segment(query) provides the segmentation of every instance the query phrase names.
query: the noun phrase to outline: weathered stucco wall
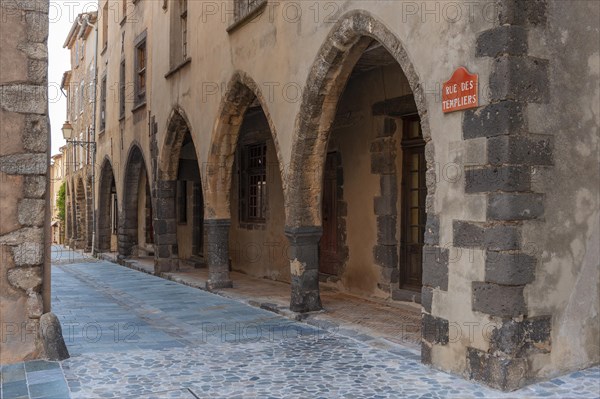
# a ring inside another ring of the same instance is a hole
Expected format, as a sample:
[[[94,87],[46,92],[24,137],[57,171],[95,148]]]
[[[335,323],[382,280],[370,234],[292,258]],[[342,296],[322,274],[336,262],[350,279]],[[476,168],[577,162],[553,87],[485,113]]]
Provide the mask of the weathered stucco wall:
[[[50,214],[48,169],[49,165],[49,122],[47,112],[47,63],[48,3],[44,1],[17,2],[13,1],[1,1],[0,9],[0,208],[0,363],[4,364],[43,357],[44,353],[40,333],[40,316],[50,307],[49,266],[47,259]]]
[[[600,362],[600,321],[599,317],[600,257],[600,188],[599,161],[600,93],[597,88],[600,77],[599,29],[600,5],[594,2],[582,2],[576,7],[569,3],[551,0],[548,4],[548,29],[534,30],[529,37],[530,51],[538,57],[550,59],[549,78],[550,84],[549,103],[531,107],[527,115],[531,132],[550,136],[553,141],[553,165],[537,169],[534,182],[536,190],[545,193],[545,218],[524,232],[524,238],[540,259],[536,269],[536,279],[525,292],[527,302],[533,314],[552,314],[552,351],[550,355],[540,356],[533,365],[543,377],[547,377]]]

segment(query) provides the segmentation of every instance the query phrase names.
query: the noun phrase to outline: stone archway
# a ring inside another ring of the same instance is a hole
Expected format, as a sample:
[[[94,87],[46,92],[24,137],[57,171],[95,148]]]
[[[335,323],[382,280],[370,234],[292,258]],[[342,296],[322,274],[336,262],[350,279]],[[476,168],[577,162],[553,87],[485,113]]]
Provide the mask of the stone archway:
[[[234,75],[228,85],[227,90],[220,107],[211,138],[211,145],[205,170],[206,176],[205,205],[205,221],[207,261],[209,268],[209,280],[207,284],[209,288],[231,287],[232,283],[229,276],[230,251],[229,246],[229,232],[231,224],[231,192],[233,173],[233,169],[239,134],[247,111],[254,104],[262,108],[271,136],[276,156],[277,168],[280,177],[283,175],[281,157],[276,130],[268,110],[267,103],[258,85],[244,72],[238,71]]]
[[[168,121],[165,140],[160,154],[156,201],[157,209],[155,221],[156,241],[155,272],[164,272],[176,270],[181,259],[193,263],[204,263],[203,238],[203,215],[204,211],[201,175],[196,148],[193,142],[193,136],[186,113],[181,108],[177,108],[172,111]]]
[[[153,211],[150,193],[149,179],[145,162],[142,151],[139,145],[134,143],[130,148],[125,169],[122,189],[123,194],[121,207],[119,215],[118,240],[118,250],[120,258],[136,257],[154,252],[153,246],[154,242],[153,237],[152,215]]]
[[[118,216],[113,214],[118,208],[114,203],[116,199],[116,187],[114,174],[112,164],[107,155],[102,164],[98,189],[97,231],[97,245],[96,250],[99,252],[112,252],[114,245],[111,245],[116,232]]]
[[[331,129],[334,122],[340,98],[357,63],[367,49],[376,41],[390,54],[400,67],[409,84],[421,120],[422,136],[427,143],[431,138],[424,96],[418,77],[399,39],[382,23],[365,11],[359,10],[343,15],[333,28],[321,48],[310,71],[303,95],[300,112],[297,116],[287,188],[286,218],[287,222],[286,231],[290,244],[292,283],[291,310],[303,312],[317,310],[322,308],[319,291],[319,243],[322,233],[322,219],[321,210],[323,175]],[[427,163],[429,168],[433,167],[433,147],[429,142]],[[428,195],[433,194],[434,187],[428,187]],[[430,218],[433,209],[427,209]],[[434,173],[433,168],[426,173]]]

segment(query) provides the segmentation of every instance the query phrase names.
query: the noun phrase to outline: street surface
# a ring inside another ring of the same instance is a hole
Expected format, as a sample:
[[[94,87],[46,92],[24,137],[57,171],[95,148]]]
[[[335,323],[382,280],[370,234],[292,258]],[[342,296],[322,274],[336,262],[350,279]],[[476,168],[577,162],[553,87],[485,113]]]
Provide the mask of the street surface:
[[[110,263],[84,258],[77,254],[56,248],[53,253],[52,292],[53,310],[60,319],[71,358],[62,362],[34,361],[1,367],[2,398],[120,398],[437,398],[485,398],[550,397],[555,398],[600,397],[600,368],[596,367],[506,394],[421,365],[418,354],[410,349],[387,350],[373,347],[351,337],[288,319],[274,313],[206,292]]]

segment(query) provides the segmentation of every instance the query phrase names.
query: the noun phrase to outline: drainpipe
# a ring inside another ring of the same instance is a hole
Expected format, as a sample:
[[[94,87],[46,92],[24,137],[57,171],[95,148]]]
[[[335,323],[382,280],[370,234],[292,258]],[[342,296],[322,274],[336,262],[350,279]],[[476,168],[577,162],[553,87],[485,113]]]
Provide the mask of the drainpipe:
[[[98,53],[98,23],[99,13],[98,11],[96,22],[92,24],[89,19],[89,13],[84,16],[86,24],[94,28],[95,30],[94,64],[93,88],[94,87],[92,107],[92,119],[91,136],[90,141],[96,143],[96,135],[97,91],[97,79],[98,73],[97,69],[98,65],[97,59]],[[92,165],[92,187],[91,191],[92,209],[92,254],[96,254],[96,227],[97,221],[95,197],[96,180],[95,177],[96,145],[94,144],[91,147],[92,155],[91,159]]]

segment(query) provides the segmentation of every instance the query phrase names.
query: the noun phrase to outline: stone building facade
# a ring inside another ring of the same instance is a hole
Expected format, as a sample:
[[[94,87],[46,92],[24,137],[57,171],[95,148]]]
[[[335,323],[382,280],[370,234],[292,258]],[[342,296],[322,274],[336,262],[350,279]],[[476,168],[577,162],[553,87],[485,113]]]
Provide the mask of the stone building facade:
[[[50,196],[51,218],[51,242],[54,244],[65,244],[65,229],[64,222],[60,219],[57,201],[61,187],[64,183],[66,192],[65,173],[65,164],[63,160],[63,154],[67,147],[62,146],[59,153],[51,156],[50,173]]]
[[[422,309],[422,362],[509,391],[527,383],[598,363],[599,213],[598,149],[599,101],[598,3],[584,2],[497,0],[477,3],[340,1],[322,2],[225,1],[221,2],[102,0],[98,10],[97,166],[94,204],[97,252],[118,251],[120,257],[154,256],[156,274],[176,270],[185,264],[209,268],[208,288],[235,287],[230,270],[290,283],[290,309],[301,313],[323,309],[318,289],[326,285],[367,297],[406,302]],[[452,113],[442,112],[441,87],[460,65],[479,76],[478,108]]]
[[[66,72],[61,83],[61,87],[67,98],[67,110],[66,121],[72,126],[74,139],[80,143],[67,143],[66,147],[63,152],[64,156],[63,162],[65,172],[67,213],[66,211],[65,243],[71,247],[91,252],[93,241],[93,199],[94,159],[93,146],[84,143],[94,141],[94,118],[96,75],[96,35],[93,25],[97,19],[97,12],[79,14],[75,19],[63,46],[70,50],[71,62],[71,70]]]
[[[40,329],[42,314],[50,311],[50,288],[48,248],[50,233],[49,181],[48,177],[50,136],[47,101],[48,85],[47,69],[48,1],[1,1],[0,6],[0,225],[0,362],[3,364],[39,358],[45,355]]]

